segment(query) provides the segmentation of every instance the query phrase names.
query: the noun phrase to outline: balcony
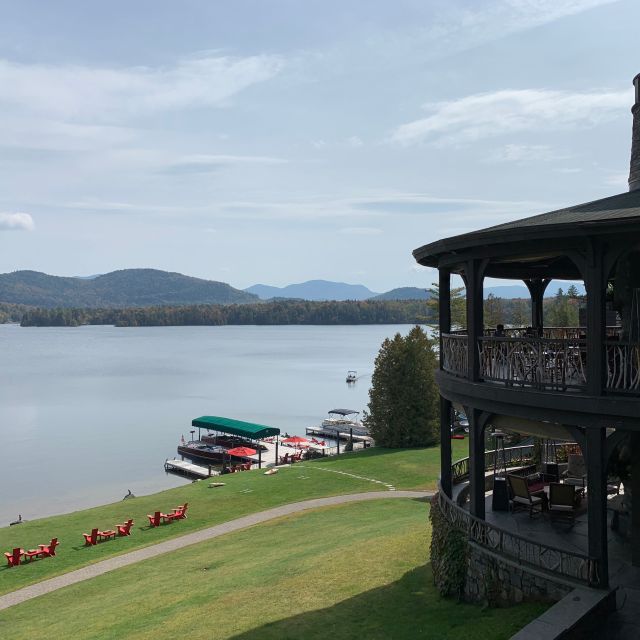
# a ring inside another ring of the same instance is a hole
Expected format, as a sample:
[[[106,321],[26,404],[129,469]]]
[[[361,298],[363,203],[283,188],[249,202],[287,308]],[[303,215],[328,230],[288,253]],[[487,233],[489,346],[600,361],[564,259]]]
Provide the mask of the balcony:
[[[586,393],[588,385],[587,350],[586,332],[583,327],[544,328],[541,337],[533,337],[523,328],[507,329],[505,337],[496,337],[493,333],[479,337],[477,343],[477,352],[479,363],[479,380],[510,387],[569,393]],[[612,327],[607,329],[607,338],[604,342],[605,362],[604,391],[608,393],[640,395],[640,343],[620,341],[619,328]],[[441,335],[441,367],[443,371],[463,379],[469,378],[468,335],[464,332],[454,332]]]

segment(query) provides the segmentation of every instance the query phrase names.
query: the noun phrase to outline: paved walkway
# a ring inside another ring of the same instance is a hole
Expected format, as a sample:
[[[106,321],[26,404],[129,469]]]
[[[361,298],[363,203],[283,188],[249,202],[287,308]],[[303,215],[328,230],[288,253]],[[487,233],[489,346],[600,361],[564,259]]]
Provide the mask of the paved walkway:
[[[284,516],[315,508],[376,499],[407,498],[431,498],[434,492],[420,491],[398,491],[381,491],[342,495],[308,500],[302,502],[292,503],[255,513],[172,539],[96,563],[20,589],[0,597],[0,610],[7,608],[33,598],[82,581],[90,579],[116,569],[126,566],[254,525]]]

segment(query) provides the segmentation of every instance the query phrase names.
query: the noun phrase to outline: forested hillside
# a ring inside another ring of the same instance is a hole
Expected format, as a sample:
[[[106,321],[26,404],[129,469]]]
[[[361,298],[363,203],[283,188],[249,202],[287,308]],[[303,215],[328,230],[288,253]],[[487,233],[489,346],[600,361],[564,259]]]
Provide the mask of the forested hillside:
[[[147,306],[189,304],[225,304],[258,302],[257,296],[235,289],[228,284],[191,277],[176,273],[150,269],[126,269],[98,276],[90,279],[53,276],[33,271],[19,271],[0,275],[0,303],[20,304],[48,308],[80,308],[141,307]]]

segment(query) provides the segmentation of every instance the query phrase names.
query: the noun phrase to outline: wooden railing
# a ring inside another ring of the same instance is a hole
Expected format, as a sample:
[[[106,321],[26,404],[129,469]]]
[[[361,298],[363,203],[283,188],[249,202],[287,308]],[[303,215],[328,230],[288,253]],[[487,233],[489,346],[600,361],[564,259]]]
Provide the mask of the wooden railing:
[[[497,381],[542,389],[565,390],[569,388],[584,388],[586,384],[585,364],[586,360],[586,340],[574,339],[551,339],[483,337],[479,339],[480,377],[486,380]]]
[[[598,586],[601,582],[601,570],[599,562],[585,554],[555,547],[503,529],[473,515],[450,499],[440,488],[438,492],[438,505],[450,524],[467,535],[469,540],[486,549],[518,563],[522,567],[546,571],[566,579],[577,581],[589,586]]]
[[[442,351],[441,356],[442,364],[442,368],[449,373],[462,377],[467,377],[468,369],[468,347],[466,334],[442,334]]]
[[[583,553],[559,548],[499,527],[473,515],[465,508],[447,496],[439,485],[437,497],[439,507],[451,525],[466,534],[471,541],[484,548],[516,562],[521,566],[544,571],[591,586],[599,586],[602,574],[600,562]],[[533,445],[505,448],[506,467],[520,465],[528,460],[533,452]],[[458,484],[469,479],[469,458],[463,458],[453,463],[451,467],[453,484]],[[485,469],[492,466],[496,451],[485,451]]]
[[[549,328],[544,330],[545,338],[525,337],[525,329],[505,329],[505,336],[485,335],[478,340],[479,374],[481,380],[501,383],[510,386],[556,391],[584,391],[587,385],[587,342],[582,328]],[[615,393],[640,394],[640,342],[622,342],[615,338],[619,328],[611,327],[607,331],[609,339],[605,342],[606,362],[606,376],[605,391]],[[448,373],[464,378],[468,377],[468,342],[466,332],[442,334],[442,369]]]
[[[608,391],[624,392],[629,393],[638,393],[640,390],[640,344],[636,343],[626,343],[614,341],[607,341],[605,344],[607,360],[607,378],[606,387]]]

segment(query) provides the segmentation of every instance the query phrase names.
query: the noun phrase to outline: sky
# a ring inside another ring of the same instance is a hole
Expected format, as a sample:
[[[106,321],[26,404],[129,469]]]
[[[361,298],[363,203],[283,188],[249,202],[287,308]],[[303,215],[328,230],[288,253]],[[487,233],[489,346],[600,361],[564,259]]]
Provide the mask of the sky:
[[[281,286],[314,278],[362,284],[377,292],[401,286],[429,287],[435,273],[416,265],[411,250],[437,239],[626,191],[631,138],[632,79],[640,70],[640,4],[635,0],[221,0],[56,1],[0,0],[0,273],[28,269],[64,276],[85,276],[126,268],[152,267],[225,282],[242,289],[257,283]]]

